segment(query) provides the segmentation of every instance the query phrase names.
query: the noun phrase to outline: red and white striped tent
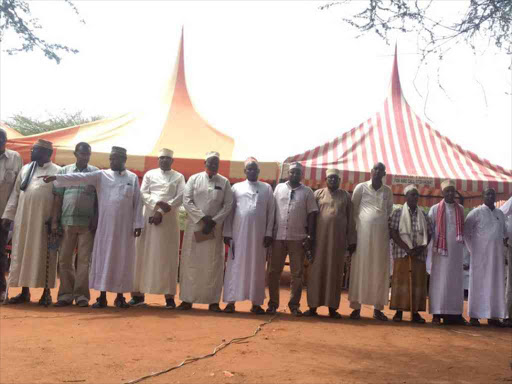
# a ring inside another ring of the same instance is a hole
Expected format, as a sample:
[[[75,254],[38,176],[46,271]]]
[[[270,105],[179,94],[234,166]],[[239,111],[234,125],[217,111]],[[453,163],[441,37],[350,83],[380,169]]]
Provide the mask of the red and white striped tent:
[[[234,158],[236,143],[234,139],[217,130],[201,117],[195,109],[187,89],[185,73],[184,44],[182,31],[176,62],[172,70],[170,79],[163,96],[149,99],[144,110],[127,113],[119,117],[106,119],[86,124],[19,138],[8,139],[7,147],[20,153],[25,163],[30,160],[30,148],[40,138],[51,141],[54,146],[53,161],[61,166],[75,162],[73,154],[75,146],[78,142],[88,142],[92,148],[91,164],[101,168],[109,168],[109,155],[112,145],[126,148],[128,153],[127,168],[142,176],[146,171],[158,167],[158,153],[161,148],[169,148],[174,150],[174,169],[184,174],[187,179],[193,174],[204,170],[204,156],[209,151],[218,151],[221,156],[219,172],[233,182],[245,179],[243,158]],[[273,183],[278,178],[279,166],[277,162],[260,162],[260,179]]]
[[[465,206],[472,207],[481,204],[480,195],[486,187],[494,187],[501,198],[507,198],[512,192],[512,172],[495,165],[471,152],[464,149],[434,129],[414,112],[404,97],[401,87],[398,68],[396,47],[389,93],[381,109],[370,118],[354,128],[331,141],[305,152],[287,158],[283,164],[282,176],[286,177],[289,164],[297,161],[305,166],[304,183],[314,188],[325,186],[325,169],[336,168],[342,171],[342,188],[352,192],[356,184],[370,179],[370,170],[377,161],[385,163],[387,169],[386,184],[392,187],[396,203],[403,203],[403,186],[410,184],[418,185],[421,197],[420,205],[431,206],[441,199],[440,183],[447,178],[455,180],[458,191],[465,197]]]
[[[23,135],[14,129],[10,127],[6,124],[2,122],[0,122],[0,127],[6,131],[8,139],[14,139],[23,137]]]

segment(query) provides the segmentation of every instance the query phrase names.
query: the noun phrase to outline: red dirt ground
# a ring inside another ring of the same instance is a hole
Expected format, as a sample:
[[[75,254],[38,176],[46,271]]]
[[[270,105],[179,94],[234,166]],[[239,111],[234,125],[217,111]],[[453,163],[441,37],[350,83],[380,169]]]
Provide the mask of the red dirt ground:
[[[149,379],[142,383],[366,383],[512,383],[512,329],[495,329],[483,324],[482,328],[409,324],[409,315],[404,313],[404,321],[398,324],[391,321],[384,323],[371,319],[372,307],[363,307],[361,322],[346,318],[350,312],[345,292],[342,297],[340,311],[344,317],[341,321],[327,319],[327,308],[320,309],[321,318],[293,318],[285,308],[289,295],[286,274],[281,291],[281,306],[279,315],[256,336],[240,344],[232,344],[212,358],[204,359],[158,377]],[[224,340],[252,334],[260,323],[270,320],[270,316],[257,316],[249,313],[250,303],[237,303],[237,314],[211,314],[203,304],[192,311],[182,312],[163,309],[163,296],[147,295],[148,306],[123,310],[110,307],[106,309],[41,307],[36,304],[42,290],[32,290],[32,303],[25,305],[5,305],[0,308],[0,383],[123,383],[178,364],[186,358],[209,353]],[[19,293],[19,289],[11,289],[10,296]],[[114,295],[108,295],[109,305],[113,303]],[[302,305],[306,309],[305,290]],[[391,317],[393,313],[386,308],[385,313]],[[52,289],[52,297],[56,298],[57,291]],[[98,292],[92,291],[93,301]]]

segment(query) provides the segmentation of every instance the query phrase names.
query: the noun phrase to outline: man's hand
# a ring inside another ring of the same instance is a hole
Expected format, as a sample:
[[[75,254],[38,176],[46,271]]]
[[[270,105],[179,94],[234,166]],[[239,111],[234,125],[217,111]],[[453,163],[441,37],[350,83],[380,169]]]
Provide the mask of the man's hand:
[[[270,236],[265,236],[263,242],[263,244],[265,248],[269,248],[272,244],[273,242],[273,238]]]
[[[349,253],[349,255],[353,255],[351,254],[355,253],[357,245],[355,244],[350,244],[347,248],[347,249]]]
[[[463,264],[463,270],[468,271],[470,269],[470,265],[468,264]]]
[[[163,201],[160,201],[156,203],[156,207],[158,207],[166,213],[170,212],[172,208],[169,204]]]
[[[152,219],[152,224],[157,225],[158,225],[162,222],[163,218],[163,216],[160,212],[156,211],[153,216]]]
[[[232,238],[230,237],[224,237],[224,244],[228,246],[228,247],[232,245],[231,244]]]
[[[45,183],[49,183],[54,181],[56,180],[56,176],[40,176],[37,178],[42,178]]]
[[[134,237],[140,237],[141,233],[141,228],[136,228],[134,231]]]
[[[508,245],[508,238],[504,238],[504,246],[507,247]]]
[[[209,221],[209,222],[204,225],[202,232],[206,235],[210,233],[215,228],[216,224],[216,222],[212,220]]]
[[[5,218],[1,221],[2,228],[6,231],[9,231],[12,221],[12,220]]]

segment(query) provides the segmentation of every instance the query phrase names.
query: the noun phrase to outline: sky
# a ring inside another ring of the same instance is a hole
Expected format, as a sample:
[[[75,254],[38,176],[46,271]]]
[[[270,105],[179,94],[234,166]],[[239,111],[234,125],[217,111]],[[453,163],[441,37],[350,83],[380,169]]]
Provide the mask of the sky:
[[[340,20],[346,10],[342,7],[319,10],[324,1],[237,1],[74,1],[81,14],[78,18],[63,1],[30,1],[33,14],[41,20],[44,38],[80,49],[77,55],[65,54],[60,65],[46,59],[39,51],[11,56],[0,52],[0,120],[6,120],[16,112],[40,118],[66,110],[111,117],[127,112],[142,109],[149,96],[162,92],[175,62],[182,25],[185,31],[185,60],[187,84],[191,99],[199,114],[215,128],[233,137],[236,143],[235,157],[243,159],[250,154],[262,161],[279,161],[333,139],[369,118],[382,104],[387,94],[391,72],[395,40],[398,46],[400,76],[405,97],[416,113],[453,141],[498,165],[512,170],[512,95],[511,58],[491,47],[479,50],[476,55],[466,46],[455,47],[442,61],[430,57],[427,65],[420,67],[416,35],[394,35],[390,46],[373,33],[356,39],[357,32]],[[443,18],[455,17],[464,10],[464,1],[443,1],[436,11]],[[4,49],[15,42],[15,36],[7,35],[2,45]]]

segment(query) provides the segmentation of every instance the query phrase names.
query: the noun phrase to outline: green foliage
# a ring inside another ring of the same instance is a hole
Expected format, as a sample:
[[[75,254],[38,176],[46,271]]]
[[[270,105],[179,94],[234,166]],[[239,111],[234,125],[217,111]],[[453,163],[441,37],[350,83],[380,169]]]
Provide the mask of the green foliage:
[[[441,58],[450,49],[461,42],[467,44],[475,51],[475,38],[479,37],[487,40],[488,45],[494,45],[499,49],[507,54],[512,56],[512,0],[468,0],[466,11],[455,21],[446,23],[443,19],[443,14],[433,13],[431,7],[435,2],[439,10],[441,2],[412,0],[363,0],[356,2],[342,0],[323,5],[319,9],[329,9],[334,6],[342,6],[355,3],[361,7],[353,14],[343,17],[342,20],[364,34],[368,32],[373,32],[388,42],[389,32],[415,33],[418,37],[418,48],[422,55],[423,61],[429,54],[434,54]]]
[[[0,43],[4,42],[6,32],[11,31],[19,38],[20,42],[17,46],[5,50],[11,55],[21,52],[27,52],[37,50],[43,52],[46,57],[51,60],[55,60],[58,65],[61,60],[61,52],[77,54],[78,50],[59,44],[46,41],[36,31],[41,31],[42,27],[37,18],[32,17],[32,13],[28,2],[21,0],[0,0]],[[64,0],[71,8],[76,15],[79,15],[78,10],[70,0]],[[85,20],[80,20],[83,24]]]
[[[10,127],[16,130],[25,136],[37,134],[63,128],[89,123],[98,120],[103,119],[103,116],[84,116],[82,112],[80,111],[70,113],[63,110],[59,115],[50,115],[48,119],[44,120],[37,119],[20,114],[16,114],[6,121],[6,124]]]

